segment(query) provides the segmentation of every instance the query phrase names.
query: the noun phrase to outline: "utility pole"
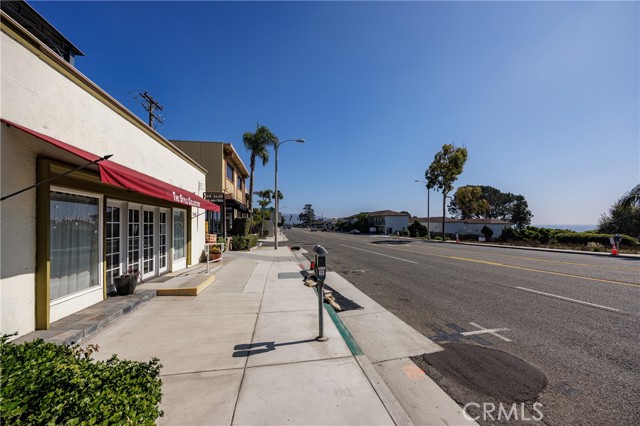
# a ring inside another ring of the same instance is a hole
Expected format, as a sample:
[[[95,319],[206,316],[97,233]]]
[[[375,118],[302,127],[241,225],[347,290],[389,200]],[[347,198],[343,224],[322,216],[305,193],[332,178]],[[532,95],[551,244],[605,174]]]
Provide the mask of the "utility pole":
[[[148,125],[155,129],[154,120],[161,124],[165,123],[164,120],[160,115],[156,115],[155,110],[162,111],[164,108],[145,91],[143,93],[139,93],[143,100],[142,104],[145,109],[148,113]]]

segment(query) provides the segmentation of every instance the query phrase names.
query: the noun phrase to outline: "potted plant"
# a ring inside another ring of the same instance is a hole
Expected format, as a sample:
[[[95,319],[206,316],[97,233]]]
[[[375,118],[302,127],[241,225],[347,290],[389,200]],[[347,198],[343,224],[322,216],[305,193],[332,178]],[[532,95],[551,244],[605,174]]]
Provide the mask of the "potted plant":
[[[209,260],[216,260],[220,259],[221,255],[221,251],[219,246],[217,246],[213,245],[209,247]]]
[[[133,294],[141,275],[139,270],[135,269],[130,269],[127,273],[121,276],[114,277],[114,284],[116,288],[118,295],[123,296]]]

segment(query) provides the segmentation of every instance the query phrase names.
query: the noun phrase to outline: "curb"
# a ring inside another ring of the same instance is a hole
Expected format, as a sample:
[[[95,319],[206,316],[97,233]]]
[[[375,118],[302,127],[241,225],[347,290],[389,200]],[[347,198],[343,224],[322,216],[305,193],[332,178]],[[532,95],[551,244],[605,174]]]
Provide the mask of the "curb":
[[[323,302],[324,309],[328,313],[343,339],[349,348],[356,361],[367,379],[370,383],[383,405],[394,422],[398,426],[412,426],[414,425],[409,416],[393,394],[388,386],[380,376],[364,353],[347,327],[337,314],[334,308],[329,304]],[[318,294],[318,286],[313,288],[315,293]]]

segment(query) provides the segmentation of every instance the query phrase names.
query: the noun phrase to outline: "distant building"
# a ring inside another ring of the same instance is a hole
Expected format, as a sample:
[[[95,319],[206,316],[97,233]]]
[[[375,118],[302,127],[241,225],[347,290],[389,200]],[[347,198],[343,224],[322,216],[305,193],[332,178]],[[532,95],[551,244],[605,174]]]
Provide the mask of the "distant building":
[[[206,177],[206,186],[200,195],[216,204],[221,208],[221,212],[207,212],[208,232],[220,235],[226,235],[233,227],[235,218],[248,218],[248,201],[249,197],[247,193],[246,180],[249,176],[249,172],[232,144],[219,142],[172,140],[171,142],[207,170]]]
[[[445,218],[445,234],[452,236],[456,234],[463,236],[481,236],[483,227],[487,226],[493,230],[493,238],[499,238],[505,226],[510,227],[514,225],[510,222],[497,219],[465,219]],[[442,217],[420,218],[415,217],[411,219],[411,224],[417,219],[425,228],[429,223],[429,229],[432,234],[442,234]]]
[[[398,233],[396,232],[407,230],[409,223],[410,214],[403,212],[397,212],[389,210],[380,210],[382,211],[367,212],[363,212],[344,219],[352,224],[357,220],[358,216],[363,213],[367,214],[369,228],[373,230],[374,228],[376,234],[384,234],[388,235]]]

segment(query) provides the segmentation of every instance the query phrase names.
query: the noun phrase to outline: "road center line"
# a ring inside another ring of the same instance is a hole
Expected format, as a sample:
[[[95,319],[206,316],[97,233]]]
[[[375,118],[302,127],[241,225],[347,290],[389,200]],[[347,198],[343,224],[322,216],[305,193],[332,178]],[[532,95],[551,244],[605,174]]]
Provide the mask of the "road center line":
[[[469,258],[455,256],[443,255],[428,252],[409,250],[388,246],[389,249],[408,252],[412,253],[451,259],[464,261],[488,265],[532,272],[568,277],[591,281],[601,282],[611,284],[622,285],[632,287],[640,287],[640,284],[636,284],[590,277],[544,270],[505,264],[501,263]]]
[[[522,290],[531,292],[547,296],[569,301],[575,303],[586,305],[603,309],[616,312],[620,312],[620,310],[618,309],[596,304],[575,299],[570,298],[549,293],[539,291],[527,288],[521,287],[514,287],[521,290]]]
[[[339,244],[342,246],[361,251],[378,255],[391,258],[402,261],[414,264],[417,264],[418,262],[413,261],[388,255],[372,251],[359,248],[343,244]]]

